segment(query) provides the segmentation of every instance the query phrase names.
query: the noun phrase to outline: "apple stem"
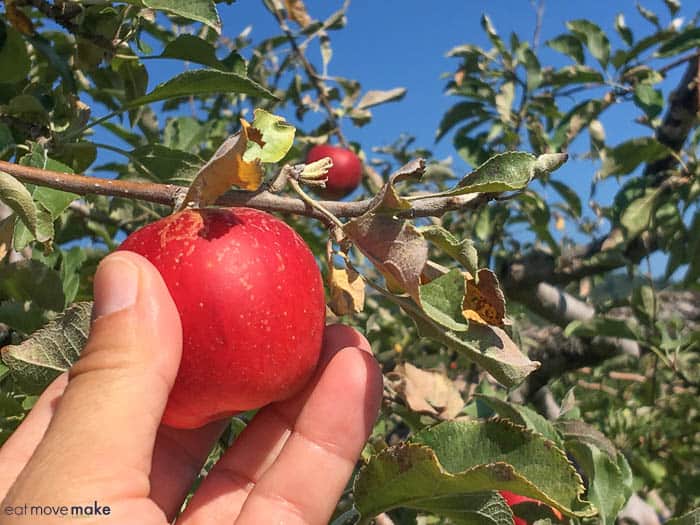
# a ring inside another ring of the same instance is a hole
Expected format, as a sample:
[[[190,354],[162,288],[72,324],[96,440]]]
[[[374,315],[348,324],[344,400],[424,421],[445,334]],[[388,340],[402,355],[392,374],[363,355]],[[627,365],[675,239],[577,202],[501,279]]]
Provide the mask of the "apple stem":
[[[301,187],[298,181],[292,178],[289,178],[288,182],[301,199],[308,205],[317,211],[327,219],[334,225],[342,229],[344,225],[337,217],[321,204],[308,195]]]

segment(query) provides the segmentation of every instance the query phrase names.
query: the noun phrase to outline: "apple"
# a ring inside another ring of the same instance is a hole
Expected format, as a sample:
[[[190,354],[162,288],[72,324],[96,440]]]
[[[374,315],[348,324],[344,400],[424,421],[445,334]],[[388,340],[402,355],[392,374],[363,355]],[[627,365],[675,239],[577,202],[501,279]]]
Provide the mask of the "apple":
[[[132,233],[118,248],[143,255],[158,269],[173,298],[181,318],[183,334],[183,352],[179,370],[163,416],[163,424],[178,428],[197,428],[209,422],[290,397],[303,387],[315,370],[320,354],[325,322],[325,304],[322,278],[313,254],[298,234],[284,222],[264,212],[245,208],[225,209],[209,208],[186,210],[154,222]]]
[[[530,502],[540,505],[547,505],[540,501],[532,498],[520,495],[507,491],[499,491],[499,493],[505,500],[509,507],[512,507],[521,503]],[[526,520],[518,516],[514,516],[514,525],[529,525]],[[557,519],[561,521],[563,519],[563,515],[556,509],[550,507],[551,511]]]
[[[362,163],[356,154],[352,151],[345,148],[328,145],[316,145],[309,150],[306,157],[306,163],[310,163],[321,159],[325,157],[329,157],[333,160],[333,165],[327,173],[326,187],[318,192],[321,197],[328,199],[335,200],[340,199],[351,193],[359,186],[362,175]]]

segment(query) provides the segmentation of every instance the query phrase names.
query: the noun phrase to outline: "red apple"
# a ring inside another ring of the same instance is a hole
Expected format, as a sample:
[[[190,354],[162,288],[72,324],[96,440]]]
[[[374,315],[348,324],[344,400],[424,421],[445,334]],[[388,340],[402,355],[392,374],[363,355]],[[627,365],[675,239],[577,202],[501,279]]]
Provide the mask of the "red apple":
[[[349,194],[359,186],[362,175],[362,163],[355,153],[348,149],[327,145],[318,145],[313,147],[307,152],[306,163],[310,163],[321,159],[325,157],[330,157],[333,162],[333,166],[327,173],[328,176],[325,189],[318,191],[323,198],[335,200],[342,198]]]
[[[531,502],[540,505],[546,505],[538,500],[528,497],[520,495],[507,491],[498,491],[511,509],[515,505],[526,502]],[[514,516],[514,525],[528,525],[527,521],[520,517]],[[557,519],[561,521],[563,519],[563,515],[556,509],[550,507],[551,511]]]
[[[178,374],[163,417],[163,423],[176,428],[195,428],[212,421],[290,397],[302,388],[315,370],[320,353],[325,321],[325,305],[322,278],[313,254],[295,231],[282,221],[264,212],[246,208],[187,210],[154,222],[131,234],[118,249],[141,253],[160,271],[181,316],[183,335],[183,354]]]

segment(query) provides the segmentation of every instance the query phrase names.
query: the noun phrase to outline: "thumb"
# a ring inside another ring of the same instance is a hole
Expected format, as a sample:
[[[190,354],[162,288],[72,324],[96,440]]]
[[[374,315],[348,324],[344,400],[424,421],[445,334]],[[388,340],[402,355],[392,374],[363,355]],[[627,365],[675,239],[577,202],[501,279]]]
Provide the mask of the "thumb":
[[[148,492],[148,476],[156,433],[179,366],[182,342],[180,319],[174,303],[159,273],[146,259],[133,253],[123,251],[108,256],[101,262],[95,275],[93,321],[88,342],[80,358],[70,371],[69,382],[43,439],[11,492],[22,491],[24,487],[32,492],[31,500],[75,500],[83,496],[92,500],[146,496]],[[36,492],[40,486],[50,491],[40,497]]]

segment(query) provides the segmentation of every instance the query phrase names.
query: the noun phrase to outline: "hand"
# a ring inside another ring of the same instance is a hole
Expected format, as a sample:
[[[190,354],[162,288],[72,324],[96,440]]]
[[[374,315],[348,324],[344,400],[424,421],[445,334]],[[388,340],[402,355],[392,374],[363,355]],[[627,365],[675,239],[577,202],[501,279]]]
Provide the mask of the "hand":
[[[94,319],[88,343],[79,361],[49,386],[22,424],[0,450],[0,516],[1,524],[67,522],[50,509],[43,519],[29,513],[31,505],[52,506],[58,513],[61,506],[96,506],[102,513],[85,523],[163,524],[174,520],[208,453],[226,425],[224,420],[193,430],[176,430],[159,424],[181,355],[181,325],[175,306],[156,268],[140,256],[124,251],[107,257],[98,268],[94,285]],[[366,340],[353,329],[337,324],[326,329],[322,361],[315,376],[306,389],[293,398],[264,407],[199,486],[178,525],[235,523],[327,523],[344,488],[376,418],[382,391],[381,375]]]

